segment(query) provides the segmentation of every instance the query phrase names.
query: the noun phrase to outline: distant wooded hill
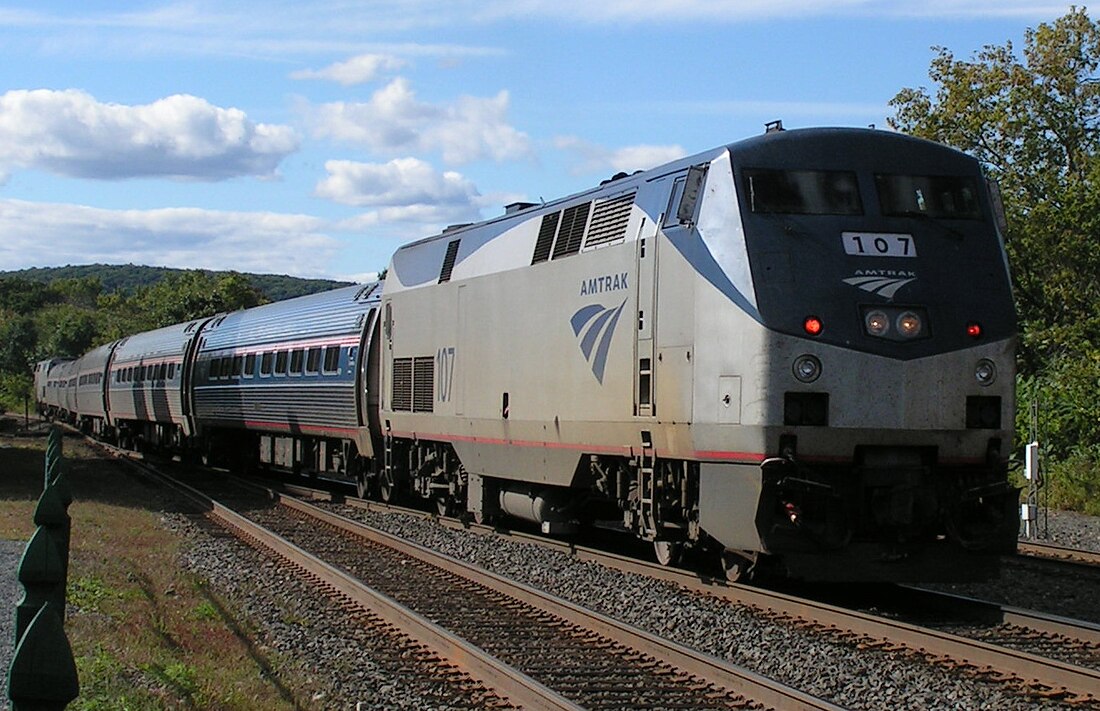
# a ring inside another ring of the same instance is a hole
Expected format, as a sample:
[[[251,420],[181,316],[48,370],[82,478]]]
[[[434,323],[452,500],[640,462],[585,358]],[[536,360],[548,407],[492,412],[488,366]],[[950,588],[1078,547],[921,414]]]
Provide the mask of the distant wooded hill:
[[[74,279],[95,278],[99,280],[105,292],[121,292],[132,293],[139,287],[154,285],[170,274],[182,274],[185,270],[149,266],[92,264],[92,265],[34,268],[15,271],[0,271],[0,278],[10,277],[30,280],[47,284],[57,279]],[[241,273],[251,285],[272,302],[327,290],[348,285],[352,282],[317,279],[306,279],[282,275]],[[220,277],[232,273],[223,271],[207,271],[211,276]]]

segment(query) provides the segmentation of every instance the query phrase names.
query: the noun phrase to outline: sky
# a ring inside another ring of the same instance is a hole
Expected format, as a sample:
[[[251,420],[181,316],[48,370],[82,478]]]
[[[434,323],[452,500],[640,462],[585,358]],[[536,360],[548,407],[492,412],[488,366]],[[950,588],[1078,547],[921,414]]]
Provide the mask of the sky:
[[[774,119],[789,127],[887,125],[891,99],[904,87],[930,86],[928,67],[939,45],[966,59],[988,44],[1022,46],[1025,30],[1064,15],[1071,5],[1040,0],[510,0],[297,0],[100,3],[0,1],[0,270],[98,263],[229,270],[363,281],[384,269],[397,246],[434,234],[447,225],[495,217],[508,202],[552,200],[590,188],[616,172],[638,170],[758,134]]]

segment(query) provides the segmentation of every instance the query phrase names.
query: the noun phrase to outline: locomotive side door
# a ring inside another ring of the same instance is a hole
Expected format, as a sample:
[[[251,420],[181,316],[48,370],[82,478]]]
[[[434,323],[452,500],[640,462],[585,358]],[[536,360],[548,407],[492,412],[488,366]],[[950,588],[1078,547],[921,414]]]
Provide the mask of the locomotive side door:
[[[659,223],[643,221],[636,244],[636,262],[635,275],[637,312],[636,316],[635,343],[634,416],[651,417],[656,416],[655,387],[655,348],[654,344],[657,310],[657,286],[656,282],[658,250]]]

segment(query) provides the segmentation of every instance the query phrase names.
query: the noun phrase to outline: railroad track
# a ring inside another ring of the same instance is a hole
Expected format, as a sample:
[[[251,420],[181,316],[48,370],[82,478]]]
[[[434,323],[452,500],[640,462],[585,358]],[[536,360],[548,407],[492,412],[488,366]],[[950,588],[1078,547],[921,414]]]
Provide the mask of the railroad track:
[[[446,557],[275,492],[227,486],[223,477],[208,480],[198,490],[142,463],[141,469],[191,498],[219,523],[255,546],[269,551],[344,601],[344,607],[358,607],[409,637],[428,659],[442,658],[434,673],[458,679],[460,692],[469,696],[472,684],[492,705],[553,709],[654,707],[725,708],[838,709],[834,705],[764,677],[591,612],[563,600]]]
[[[1100,569],[1100,552],[1070,548],[1062,546],[1031,541],[1019,541],[1017,545],[1017,555],[1037,559],[1055,561],[1068,564],[1082,566],[1091,569]]]
[[[730,585],[718,578],[664,567],[646,561],[564,541],[442,518],[439,523],[452,528],[465,528],[478,533],[499,535],[565,551],[582,560],[590,560],[612,568],[672,582],[690,590],[761,610],[775,619],[843,638],[861,646],[913,653],[941,665],[1011,685],[1036,698],[1057,698],[1087,705],[1100,705],[1100,627],[1087,623],[925,590],[909,589],[906,594],[926,596],[923,605],[957,610],[965,605],[986,621],[981,625],[964,628],[956,624],[944,629],[915,624],[812,599],[736,584]],[[334,495],[295,485],[284,485],[286,491],[301,496],[330,499],[360,508],[397,511],[425,517],[431,514]]]

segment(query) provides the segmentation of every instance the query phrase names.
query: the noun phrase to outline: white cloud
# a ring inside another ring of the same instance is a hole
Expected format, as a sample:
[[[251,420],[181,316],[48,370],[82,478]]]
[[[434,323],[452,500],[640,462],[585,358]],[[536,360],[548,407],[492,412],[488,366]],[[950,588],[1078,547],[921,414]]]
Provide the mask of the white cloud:
[[[422,205],[433,206],[472,207],[479,196],[475,185],[456,171],[439,172],[426,162],[416,158],[399,158],[383,164],[364,163],[342,160],[327,161],[325,167],[330,176],[318,183],[314,194],[346,205],[365,206],[407,207]]]
[[[392,71],[400,69],[407,65],[405,61],[392,55],[378,54],[361,54],[343,62],[338,62],[318,70],[303,70],[292,72],[290,78],[299,80],[308,79],[314,79],[334,81],[346,86],[350,86],[374,81],[387,71]]]
[[[0,200],[0,271],[39,266],[97,263],[129,263],[187,268],[221,269],[315,277],[331,273],[331,262],[343,245],[325,232],[327,225],[316,217],[292,214],[232,212],[185,208],[142,210],[108,210],[72,204],[37,203],[17,200]]]
[[[419,101],[405,78],[397,78],[374,93],[366,103],[336,102],[307,108],[308,118],[315,136],[364,146],[380,154],[391,155],[401,153],[438,151],[447,163],[460,164],[487,158],[500,161],[530,158],[533,154],[530,137],[511,126],[506,119],[509,102],[508,91],[503,91],[490,98],[464,96],[449,104],[431,104]]]
[[[173,95],[145,105],[132,106],[101,102],[81,90],[40,90],[11,90],[0,96],[0,172],[17,168],[33,168],[73,177],[103,179],[121,179],[141,177],[167,177],[211,181],[246,175],[272,176],[283,157],[298,149],[298,138],[290,127],[253,122],[239,109],[218,107],[192,95]]]
[[[563,136],[555,139],[555,147],[573,154],[576,158],[573,168],[574,174],[581,174],[599,172],[622,172],[631,173],[637,170],[645,170],[686,156],[685,150],[680,145],[639,145],[610,149],[593,144],[576,137]]]

